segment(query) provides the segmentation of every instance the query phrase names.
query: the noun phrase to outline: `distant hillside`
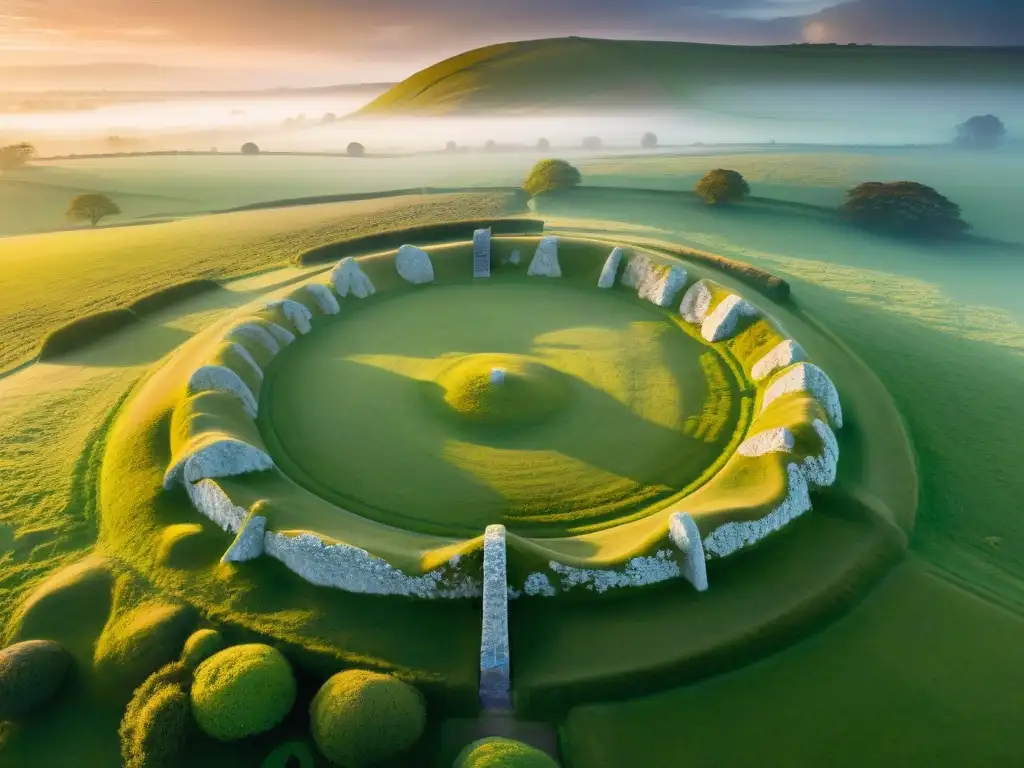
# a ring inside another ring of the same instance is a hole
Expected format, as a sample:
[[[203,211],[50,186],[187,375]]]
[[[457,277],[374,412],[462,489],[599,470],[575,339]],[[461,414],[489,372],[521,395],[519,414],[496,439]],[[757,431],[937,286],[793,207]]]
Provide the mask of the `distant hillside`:
[[[607,107],[660,108],[684,106],[704,90],[723,85],[891,85],[924,83],[954,86],[961,83],[1024,85],[1024,48],[935,48],[817,45],[748,47],[668,42],[560,38],[495,45],[463,53],[418,72],[375,99],[358,114],[468,114],[499,111],[518,112]]]

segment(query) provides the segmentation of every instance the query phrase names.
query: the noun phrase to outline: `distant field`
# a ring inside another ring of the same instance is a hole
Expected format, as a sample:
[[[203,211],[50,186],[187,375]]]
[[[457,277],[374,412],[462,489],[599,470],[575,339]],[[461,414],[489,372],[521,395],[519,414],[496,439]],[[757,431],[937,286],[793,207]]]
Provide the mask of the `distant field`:
[[[419,223],[501,216],[514,212],[513,194],[488,193],[406,197],[291,208],[270,212],[257,211],[198,218],[146,226],[48,234],[0,239],[0,293],[4,298],[0,312],[0,371],[34,356],[40,339],[50,330],[81,315],[126,305],[149,291],[194,277],[227,277],[283,264],[305,249],[340,239]]]

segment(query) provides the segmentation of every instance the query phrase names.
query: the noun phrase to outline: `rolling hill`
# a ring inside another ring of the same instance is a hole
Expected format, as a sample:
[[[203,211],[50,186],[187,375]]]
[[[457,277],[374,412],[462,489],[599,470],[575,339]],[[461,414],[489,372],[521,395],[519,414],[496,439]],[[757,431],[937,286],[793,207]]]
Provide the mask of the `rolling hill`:
[[[724,86],[878,86],[976,84],[1024,87],[1024,48],[945,48],[813,45],[751,47],[670,42],[589,39],[572,37],[498,44],[466,52],[421,70],[382,94],[356,114],[362,116],[415,114],[446,115],[502,112],[511,113],[614,107],[640,109],[666,109],[692,105],[706,91]]]

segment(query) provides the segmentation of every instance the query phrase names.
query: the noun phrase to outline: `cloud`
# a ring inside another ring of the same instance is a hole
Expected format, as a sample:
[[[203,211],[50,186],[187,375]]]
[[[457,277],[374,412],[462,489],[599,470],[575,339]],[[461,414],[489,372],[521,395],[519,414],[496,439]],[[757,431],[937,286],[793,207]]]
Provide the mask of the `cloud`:
[[[1007,46],[1024,45],[1024,0],[854,0],[822,11],[805,20],[804,35],[809,42],[870,43],[889,45],[990,45]]]

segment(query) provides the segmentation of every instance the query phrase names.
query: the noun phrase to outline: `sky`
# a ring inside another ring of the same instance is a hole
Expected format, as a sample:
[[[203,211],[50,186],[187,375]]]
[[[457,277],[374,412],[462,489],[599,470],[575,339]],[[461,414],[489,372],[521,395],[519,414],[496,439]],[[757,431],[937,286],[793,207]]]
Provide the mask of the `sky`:
[[[394,81],[449,55],[494,42],[570,35],[642,39],[662,39],[756,45],[816,42],[933,45],[1024,45],[1024,0],[372,0],[0,0],[0,81],[13,88],[29,84],[63,82],[68,89],[81,86],[83,77],[114,89],[133,83],[163,87],[171,82],[186,87],[258,87],[327,85],[332,83]],[[104,64],[71,74],[63,66]]]

